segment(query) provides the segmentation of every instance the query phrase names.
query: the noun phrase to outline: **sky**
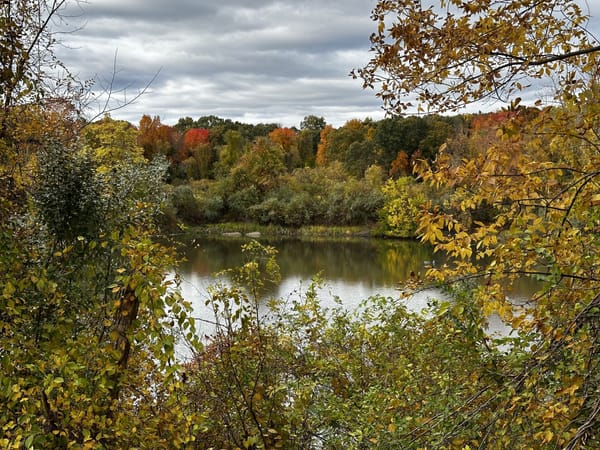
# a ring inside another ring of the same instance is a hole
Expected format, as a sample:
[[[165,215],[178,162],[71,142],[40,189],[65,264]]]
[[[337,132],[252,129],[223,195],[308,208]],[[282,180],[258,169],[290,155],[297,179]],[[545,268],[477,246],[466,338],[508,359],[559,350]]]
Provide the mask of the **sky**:
[[[149,84],[144,94],[127,107],[111,112],[112,117],[137,124],[143,115],[160,116],[162,123],[174,125],[182,116],[196,118],[212,115],[248,123],[277,123],[284,127],[298,126],[306,115],[317,115],[337,128],[352,118],[379,120],[385,116],[374,90],[363,90],[361,80],[350,78],[349,72],[366,64],[369,58],[369,37],[376,27],[369,15],[377,0],[90,0],[71,10],[70,26],[76,31],[64,35],[58,55],[68,68],[81,79],[96,79],[95,89],[102,90],[112,86],[114,93],[113,106],[125,100],[129,101]],[[592,5],[600,0],[588,0]]]

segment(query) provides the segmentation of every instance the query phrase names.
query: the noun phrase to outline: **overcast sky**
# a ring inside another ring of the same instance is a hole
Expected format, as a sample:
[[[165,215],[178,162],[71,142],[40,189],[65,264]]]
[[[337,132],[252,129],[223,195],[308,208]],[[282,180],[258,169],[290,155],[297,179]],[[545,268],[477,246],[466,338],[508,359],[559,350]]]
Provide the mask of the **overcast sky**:
[[[108,86],[116,63],[115,90],[125,88],[128,100],[157,75],[147,92],[133,104],[112,113],[113,117],[137,123],[143,114],[160,116],[163,123],[174,124],[180,117],[213,115],[249,123],[274,122],[284,126],[298,126],[305,115],[323,116],[328,123],[339,127],[352,118],[383,118],[381,103],[372,90],[363,90],[360,81],[347,76],[350,71],[365,64],[369,57],[369,36],[376,28],[369,16],[376,0],[90,0],[82,6],[81,16],[71,21],[72,26],[82,25],[81,29],[64,36],[65,47],[58,53],[65,64],[82,79],[96,78],[96,88]],[[122,92],[116,99],[124,99]]]

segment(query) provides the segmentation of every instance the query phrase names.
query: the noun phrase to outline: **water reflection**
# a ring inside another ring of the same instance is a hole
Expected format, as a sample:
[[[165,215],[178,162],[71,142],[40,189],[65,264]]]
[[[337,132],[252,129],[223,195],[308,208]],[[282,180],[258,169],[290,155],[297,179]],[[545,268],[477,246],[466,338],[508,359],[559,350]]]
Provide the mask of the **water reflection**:
[[[361,283],[372,289],[395,286],[408,278],[411,272],[418,276],[425,272],[424,262],[434,259],[431,248],[417,242],[365,239],[323,240],[282,239],[278,240],[260,240],[264,244],[273,246],[278,250],[277,261],[280,266],[283,284],[289,278],[308,280],[320,272],[327,281],[342,281],[348,283]],[[249,240],[243,238],[213,239],[195,239],[181,249],[181,253],[187,260],[181,267],[182,273],[210,276],[215,273],[224,269],[239,266],[242,262],[241,245]]]
[[[278,285],[269,287],[264,293],[264,298],[274,298],[293,301],[302,298],[315,274],[320,273],[325,285],[317,291],[322,305],[327,308],[342,306],[351,310],[356,309],[363,300],[375,295],[396,298],[400,297],[398,286],[412,275],[422,277],[426,270],[426,263],[437,259],[436,264],[444,263],[428,246],[412,241],[361,239],[318,240],[294,239],[260,239],[261,243],[273,246],[278,250],[277,258],[282,278]],[[211,309],[204,304],[209,297],[208,288],[218,281],[227,282],[214,277],[217,272],[243,264],[241,247],[249,238],[201,238],[182,244],[179,253],[187,259],[179,268],[183,279],[182,294],[193,303],[195,316],[205,324],[200,326],[202,334],[211,334],[213,314]],[[432,289],[417,294],[405,302],[411,311],[419,311],[427,307],[432,298],[441,299],[442,293]],[[527,297],[539,287],[530,280],[521,280],[510,295],[515,298]],[[491,316],[489,330],[493,334],[506,335],[510,330],[497,316]]]
[[[328,239],[315,240],[303,239],[260,239],[261,244],[274,246],[278,251],[277,260],[283,278],[278,286],[272,286],[265,296],[285,297],[304,283],[305,287],[316,274],[320,274],[328,287],[326,294],[330,296],[339,296],[343,302],[357,303],[373,295],[398,296],[397,287],[411,276],[422,277],[426,271],[427,262],[434,261],[439,265],[444,263],[438,254],[434,254],[431,247],[415,241],[402,241],[394,240],[349,238],[336,240]],[[187,259],[180,267],[180,272],[186,281],[201,290],[207,286],[215,283],[214,274],[225,269],[237,267],[243,264],[241,248],[250,238],[198,238],[180,245],[180,254]],[[531,279],[523,279],[516,282],[510,295],[516,299],[530,297],[540,286]]]
[[[261,244],[274,246],[278,251],[276,260],[280,266],[281,282],[275,286],[271,286],[263,293],[263,298],[274,298],[291,301],[302,299],[315,274],[319,274],[324,283],[317,291],[322,307],[329,308],[341,306],[351,310],[357,309],[362,301],[374,295],[396,298],[400,297],[398,286],[410,276],[423,276],[426,270],[424,261],[431,261],[434,255],[430,248],[417,242],[366,239],[315,240],[297,239],[260,239]],[[211,309],[205,303],[209,297],[208,288],[219,281],[227,284],[227,280],[215,278],[217,272],[243,264],[241,246],[250,240],[245,238],[201,238],[182,244],[180,254],[186,258],[179,271],[183,279],[182,294],[193,303],[195,315],[202,322],[200,334],[211,334],[213,314]],[[440,298],[440,292],[431,290],[417,294],[407,302],[407,307],[414,311],[420,311],[426,307],[431,297]]]

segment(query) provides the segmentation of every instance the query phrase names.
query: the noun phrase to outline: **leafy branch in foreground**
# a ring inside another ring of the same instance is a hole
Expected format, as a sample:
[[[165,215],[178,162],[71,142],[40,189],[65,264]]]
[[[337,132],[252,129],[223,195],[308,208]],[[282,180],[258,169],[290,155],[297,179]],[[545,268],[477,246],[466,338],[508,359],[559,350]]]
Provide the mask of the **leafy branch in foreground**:
[[[535,81],[556,78],[561,89],[566,92],[575,92],[585,85],[585,74],[595,71],[595,55],[600,47],[586,28],[587,19],[578,3],[570,0],[556,0],[541,2],[536,0],[498,1],[481,0],[466,2],[455,0],[424,2],[420,0],[378,1],[371,18],[377,23],[377,31],[371,35],[371,50],[374,54],[366,66],[352,71],[353,77],[362,79],[364,87],[377,88],[377,95],[382,99],[387,110],[400,113],[413,106],[413,102],[429,111],[456,110],[474,101],[489,99],[509,100],[517,93],[531,86]]]
[[[502,372],[506,380],[500,391],[505,401],[495,416],[476,420],[485,435],[477,445],[513,447],[583,448],[600,446],[598,403],[600,353],[598,344],[599,240],[600,212],[597,198],[600,191],[600,110],[598,103],[599,88],[597,67],[600,45],[586,29],[587,19],[577,2],[566,0],[540,2],[536,0],[462,2],[441,0],[430,7],[417,0],[379,1],[372,14],[379,27],[371,38],[374,55],[365,67],[353,73],[371,87],[376,86],[388,112],[402,112],[411,106],[407,98],[414,94],[418,104],[437,111],[451,110],[491,96],[511,103],[496,127],[496,136],[472,134],[462,141],[447,140],[431,165],[424,162],[416,170],[422,180],[440,192],[440,201],[424,209],[418,228],[423,240],[450,257],[448,265],[429,269],[429,278],[447,284],[477,278],[481,282],[472,287],[472,300],[484,318],[496,313],[517,332],[531,340],[518,363],[508,360]],[[518,95],[542,79],[552,80],[556,89],[548,105],[540,99],[534,108],[521,106]],[[511,299],[511,286],[519,277],[532,276],[541,282],[539,291],[522,304]]]

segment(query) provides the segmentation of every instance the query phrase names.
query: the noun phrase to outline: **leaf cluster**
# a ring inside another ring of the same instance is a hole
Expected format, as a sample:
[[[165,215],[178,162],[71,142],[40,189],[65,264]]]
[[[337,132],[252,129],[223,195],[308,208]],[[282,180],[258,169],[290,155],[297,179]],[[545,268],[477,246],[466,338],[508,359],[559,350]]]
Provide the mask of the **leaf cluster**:
[[[437,111],[456,110],[475,101],[492,98],[506,101],[535,81],[554,78],[564,91],[575,92],[585,85],[585,73],[593,72],[594,58],[587,57],[600,49],[585,28],[587,19],[578,3],[570,0],[540,2],[536,0],[498,1],[474,1],[442,0],[431,3],[418,0],[387,0],[378,2],[371,15],[378,28],[370,37],[373,55],[367,65],[350,73],[355,78],[362,78],[364,87],[377,88],[377,95],[383,100],[384,106],[390,112],[402,113],[416,104],[420,110]]]

